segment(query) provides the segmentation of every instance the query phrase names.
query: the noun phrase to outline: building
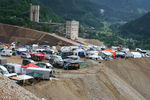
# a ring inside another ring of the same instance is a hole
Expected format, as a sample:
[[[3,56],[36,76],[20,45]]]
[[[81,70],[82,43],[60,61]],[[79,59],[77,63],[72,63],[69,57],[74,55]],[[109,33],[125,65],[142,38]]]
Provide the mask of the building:
[[[30,4],[30,20],[34,22],[39,22],[39,14],[40,6],[38,5],[34,5]]]
[[[66,37],[70,39],[74,40],[78,39],[79,27],[79,22],[77,21],[72,20],[74,21],[67,21],[66,24]]]

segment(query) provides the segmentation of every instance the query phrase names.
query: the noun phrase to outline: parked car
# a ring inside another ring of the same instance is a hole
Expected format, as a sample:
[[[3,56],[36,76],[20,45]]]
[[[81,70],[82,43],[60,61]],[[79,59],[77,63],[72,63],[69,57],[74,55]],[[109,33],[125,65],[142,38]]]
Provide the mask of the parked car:
[[[121,58],[125,58],[125,53],[121,52],[117,52],[116,55],[116,57],[120,58],[119,57]]]
[[[76,62],[69,62],[71,63],[66,63],[64,66],[65,71],[66,70],[73,69],[79,69],[80,67],[78,63]]]
[[[21,56],[23,58],[27,58],[27,59],[31,58],[31,55],[27,53],[22,53]]]
[[[73,52],[62,52],[58,55],[62,57],[62,59],[66,59],[68,55],[69,56],[73,55]]]
[[[50,63],[40,62],[35,65],[41,66],[39,67],[41,68],[45,68],[52,69],[53,67]]]
[[[61,67],[62,69],[64,62],[61,56],[56,55],[52,55],[50,60],[49,61],[50,65],[51,64],[55,67]]]
[[[102,57],[98,55],[94,54],[95,55],[89,55],[88,57],[89,59],[98,60],[102,60]]]
[[[67,59],[78,60],[80,60],[80,57],[79,56],[71,55],[72,56],[67,56]]]
[[[22,62],[23,65],[26,65],[30,63],[34,63],[35,65],[35,62],[33,60],[29,59],[24,59]]]
[[[69,61],[69,59],[65,61],[64,65],[64,69],[67,70],[74,69],[79,70],[77,69],[83,68],[87,66],[87,63],[81,60],[72,60],[70,59]]]

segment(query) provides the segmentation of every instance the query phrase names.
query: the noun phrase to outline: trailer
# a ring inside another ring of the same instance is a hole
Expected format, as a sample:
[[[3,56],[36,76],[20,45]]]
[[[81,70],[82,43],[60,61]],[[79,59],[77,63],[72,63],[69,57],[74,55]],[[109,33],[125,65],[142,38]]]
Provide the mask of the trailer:
[[[40,68],[30,68],[32,67],[28,68],[27,67],[26,74],[38,79],[50,79],[50,78],[52,74],[52,69]]]

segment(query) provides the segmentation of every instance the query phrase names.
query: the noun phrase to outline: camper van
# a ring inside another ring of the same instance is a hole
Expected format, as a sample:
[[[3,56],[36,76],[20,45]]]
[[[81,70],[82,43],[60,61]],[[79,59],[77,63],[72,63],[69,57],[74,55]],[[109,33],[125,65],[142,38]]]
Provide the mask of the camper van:
[[[12,50],[2,50],[1,55],[4,56],[12,56]]]
[[[12,73],[10,74],[6,68],[4,66],[0,65],[0,73],[7,77],[10,77],[18,75],[16,73]]]
[[[2,65],[7,69],[9,73],[15,73],[20,74],[21,72],[21,65],[20,64],[12,63],[9,63]]]

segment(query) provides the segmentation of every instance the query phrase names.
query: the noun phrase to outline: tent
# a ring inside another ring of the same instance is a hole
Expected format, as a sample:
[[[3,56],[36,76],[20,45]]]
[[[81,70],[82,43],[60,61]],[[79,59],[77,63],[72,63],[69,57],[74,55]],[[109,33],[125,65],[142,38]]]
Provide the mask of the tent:
[[[33,67],[34,68],[40,68],[40,66],[38,66],[32,63],[28,64],[24,66],[20,67],[22,68],[22,74],[26,74],[27,68]]]
[[[138,52],[131,52],[131,53],[133,56],[133,58],[141,58],[143,56]]]
[[[44,60],[45,55],[42,53],[33,53],[32,55],[31,53],[31,58],[36,61],[40,61]]]
[[[28,64],[24,66],[20,67],[23,68],[25,68],[26,69],[30,67],[39,68],[41,67],[39,66],[38,66],[32,63],[31,63],[29,64]]]
[[[112,57],[115,57],[116,55],[115,51],[114,51],[110,49],[107,49],[103,51],[107,51],[111,53],[112,53]]]

